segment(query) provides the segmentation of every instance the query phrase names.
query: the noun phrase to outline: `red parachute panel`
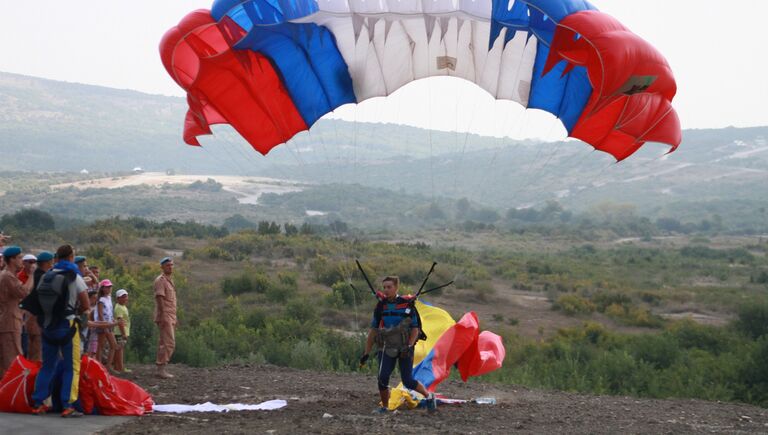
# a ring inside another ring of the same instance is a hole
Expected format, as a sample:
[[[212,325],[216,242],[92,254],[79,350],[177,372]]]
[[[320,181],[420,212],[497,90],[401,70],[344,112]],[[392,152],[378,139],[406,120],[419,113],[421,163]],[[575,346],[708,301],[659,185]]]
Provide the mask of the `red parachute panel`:
[[[250,144],[258,144],[255,149],[265,155],[275,146],[285,142],[307,127],[269,60],[261,54],[250,51],[236,51],[230,48],[233,42],[242,38],[244,32],[228,18],[217,24],[211,17],[208,10],[198,10],[188,15],[175,27],[166,33],[160,45],[160,51],[164,66],[177,83],[187,91],[189,108],[185,121],[184,139],[187,144],[199,146],[198,136],[212,133],[209,126],[217,124],[231,124]]]
[[[0,411],[4,412],[21,413],[31,413],[33,409],[33,405],[31,397],[34,390],[35,380],[41,366],[40,362],[29,361],[21,356],[17,356],[0,381]]]
[[[577,65],[586,67],[593,93],[579,120],[569,136],[588,142],[597,149],[612,154],[619,162],[632,154],[649,140],[671,145],[670,152],[674,151],[682,140],[680,122],[671,102],[676,93],[676,83],[670,67],[662,55],[652,46],[633,33],[609,15],[596,11],[584,11],[569,15],[558,23],[544,71],[548,72],[559,62],[565,60],[570,68]]]

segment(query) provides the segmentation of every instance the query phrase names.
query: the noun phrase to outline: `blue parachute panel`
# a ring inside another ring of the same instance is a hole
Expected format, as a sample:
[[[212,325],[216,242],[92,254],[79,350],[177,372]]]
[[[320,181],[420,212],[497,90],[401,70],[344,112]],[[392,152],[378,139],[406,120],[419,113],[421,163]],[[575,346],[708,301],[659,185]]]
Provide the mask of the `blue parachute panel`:
[[[288,23],[278,26],[253,27],[246,37],[236,45],[234,49],[248,49],[260,52],[270,58],[281,76],[282,80],[304,120],[310,127],[321,117],[341,105],[356,102],[351,79],[346,64],[337,49],[332,36],[328,30],[314,24],[299,24]]]
[[[572,131],[592,93],[592,88],[588,80],[585,68],[579,66],[563,76],[565,70],[567,66],[565,62],[560,62],[550,71],[542,77],[543,70],[549,53],[549,48],[540,40],[537,47],[537,54],[533,71],[531,95],[529,101],[528,107],[547,111],[560,118],[569,133]]]
[[[319,8],[316,1],[311,0],[215,0],[211,10],[211,16],[219,22],[224,16],[228,16],[245,30],[250,31],[254,26],[280,24],[295,19],[302,18],[317,12]]]

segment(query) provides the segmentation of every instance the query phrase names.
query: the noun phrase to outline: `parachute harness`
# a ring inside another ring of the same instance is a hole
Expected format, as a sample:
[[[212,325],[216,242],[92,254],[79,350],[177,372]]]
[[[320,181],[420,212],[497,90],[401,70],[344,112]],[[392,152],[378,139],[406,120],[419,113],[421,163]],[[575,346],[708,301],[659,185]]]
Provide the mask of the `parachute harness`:
[[[396,357],[411,346],[409,343],[412,320],[410,316],[412,310],[415,310],[415,304],[420,296],[446,287],[452,285],[454,280],[439,286],[424,290],[429,279],[438,264],[433,262],[420,287],[416,295],[408,300],[408,306],[404,312],[408,316],[396,326],[388,328],[381,327],[377,329],[376,343],[381,351],[391,357]],[[365,280],[369,288],[380,304],[385,303],[386,297],[381,293],[376,291],[373,285],[358,259],[354,260],[358,268]],[[420,324],[420,331],[419,340],[424,340],[427,338]],[[349,284],[355,294],[358,291],[354,285],[350,280]]]

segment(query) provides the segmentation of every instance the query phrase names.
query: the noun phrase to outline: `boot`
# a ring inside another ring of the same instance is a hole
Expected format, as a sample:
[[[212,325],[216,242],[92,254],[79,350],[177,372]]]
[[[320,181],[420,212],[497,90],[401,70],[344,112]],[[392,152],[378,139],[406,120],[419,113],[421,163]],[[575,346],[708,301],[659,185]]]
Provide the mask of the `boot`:
[[[166,365],[157,365],[158,370],[157,372],[157,376],[162,379],[169,379],[174,378],[174,375],[168,373],[166,369]]]

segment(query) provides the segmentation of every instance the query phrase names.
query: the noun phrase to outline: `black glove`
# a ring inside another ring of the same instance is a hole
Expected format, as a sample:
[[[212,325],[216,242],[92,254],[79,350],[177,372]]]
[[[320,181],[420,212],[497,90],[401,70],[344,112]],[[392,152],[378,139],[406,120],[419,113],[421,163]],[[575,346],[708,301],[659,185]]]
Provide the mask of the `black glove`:
[[[409,346],[405,349],[401,351],[400,356],[401,358],[405,358],[405,359],[414,357],[414,350],[415,346],[411,345],[412,346]]]
[[[360,357],[359,364],[361,368],[365,365],[369,358],[369,354],[365,353],[367,354],[364,354]]]

